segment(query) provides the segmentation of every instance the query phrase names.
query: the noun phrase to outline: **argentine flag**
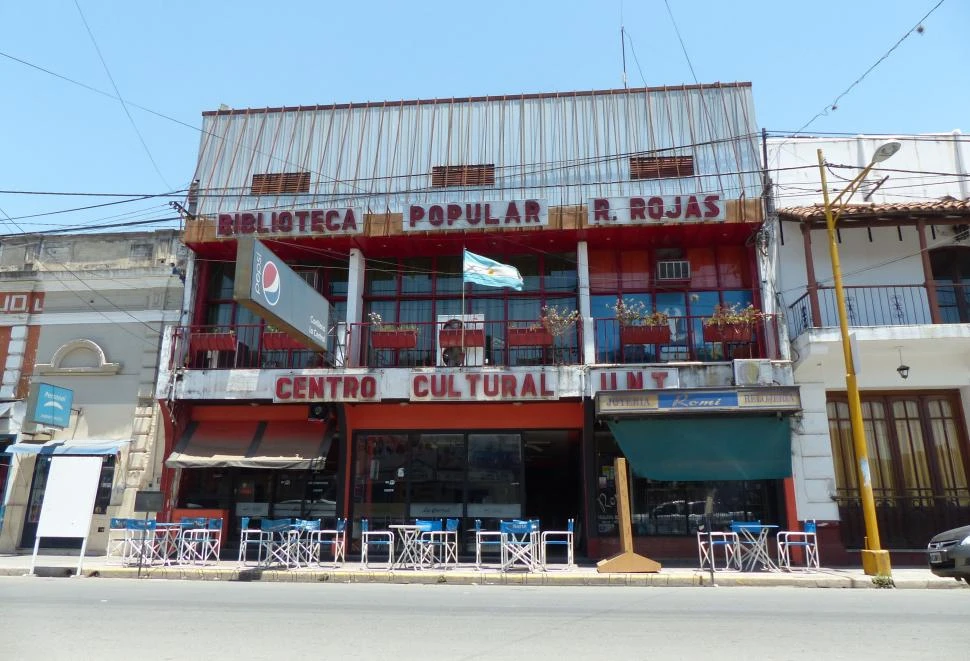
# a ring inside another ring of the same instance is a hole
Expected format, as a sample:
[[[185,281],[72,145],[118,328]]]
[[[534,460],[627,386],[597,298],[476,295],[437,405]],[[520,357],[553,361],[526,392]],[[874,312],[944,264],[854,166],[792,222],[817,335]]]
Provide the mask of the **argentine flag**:
[[[521,292],[523,285],[523,278],[515,267],[498,262],[465,250],[463,260],[463,282],[470,282],[484,286],[499,287],[510,287]]]

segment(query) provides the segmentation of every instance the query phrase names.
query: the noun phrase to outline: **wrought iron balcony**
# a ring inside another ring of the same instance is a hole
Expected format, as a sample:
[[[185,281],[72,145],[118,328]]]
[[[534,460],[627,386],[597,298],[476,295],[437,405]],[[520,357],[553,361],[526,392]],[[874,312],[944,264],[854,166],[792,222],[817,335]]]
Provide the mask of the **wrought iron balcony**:
[[[847,316],[850,326],[863,327],[915,325],[934,323],[927,291],[924,285],[889,285],[885,286],[845,286]],[[839,321],[835,292],[833,287],[818,287],[818,318],[813,317],[811,295],[807,292],[789,306],[787,318],[789,335],[792,340],[810,328],[839,327]],[[944,301],[941,296],[939,303],[942,313]],[[943,321],[947,321],[947,315],[943,314]]]

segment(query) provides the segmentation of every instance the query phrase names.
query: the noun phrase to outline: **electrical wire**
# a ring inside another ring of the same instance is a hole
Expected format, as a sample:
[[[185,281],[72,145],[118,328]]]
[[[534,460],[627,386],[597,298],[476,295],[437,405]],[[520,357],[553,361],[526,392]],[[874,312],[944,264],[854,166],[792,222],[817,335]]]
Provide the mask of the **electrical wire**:
[[[74,0],[75,5],[100,61],[120,103],[126,115],[153,167],[166,188],[172,188],[162,173],[144,138],[137,126],[122,96],[99,47],[94,35],[88,23],[80,5],[79,0]]]

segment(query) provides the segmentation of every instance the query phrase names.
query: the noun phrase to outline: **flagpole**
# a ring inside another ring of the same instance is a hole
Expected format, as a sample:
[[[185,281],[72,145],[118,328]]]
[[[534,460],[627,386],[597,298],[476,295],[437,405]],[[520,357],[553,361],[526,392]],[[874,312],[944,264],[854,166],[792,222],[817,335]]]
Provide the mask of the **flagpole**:
[[[464,264],[466,249],[463,243],[462,266],[462,285],[461,308],[460,314],[461,318],[461,349],[462,366],[464,366],[465,346],[465,296],[466,284],[464,278]]]

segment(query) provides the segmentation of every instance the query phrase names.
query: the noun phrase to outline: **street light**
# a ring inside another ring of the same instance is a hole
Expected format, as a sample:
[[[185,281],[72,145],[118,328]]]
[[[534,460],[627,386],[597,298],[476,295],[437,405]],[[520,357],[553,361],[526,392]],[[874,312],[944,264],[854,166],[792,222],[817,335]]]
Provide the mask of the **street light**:
[[[891,576],[891,565],[888,551],[882,551],[875,508],[857,377],[849,334],[849,328],[836,235],[836,222],[860,184],[876,164],[886,160],[896,153],[902,145],[898,142],[893,141],[882,145],[874,153],[869,163],[840,193],[833,201],[829,200],[823,152],[818,148],[817,155],[821,179],[827,232],[846,373],[846,382],[852,435],[857,464],[858,479],[863,509],[867,543],[862,552],[862,563],[866,575]]]

